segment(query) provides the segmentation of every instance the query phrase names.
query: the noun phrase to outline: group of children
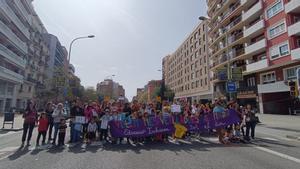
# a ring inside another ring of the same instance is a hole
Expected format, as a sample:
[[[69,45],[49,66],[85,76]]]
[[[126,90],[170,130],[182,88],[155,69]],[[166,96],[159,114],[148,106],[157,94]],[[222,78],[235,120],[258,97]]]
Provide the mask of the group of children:
[[[181,105],[181,112],[175,113],[171,111],[171,104],[163,104],[159,109],[152,104],[148,105],[143,105],[133,102],[130,106],[126,105],[122,107],[117,104],[106,105],[103,109],[101,106],[94,104],[82,106],[83,111],[82,116],[84,116],[86,120],[83,124],[79,124],[75,121],[71,122],[75,125],[70,125],[72,130],[77,130],[79,133],[80,140],[84,142],[91,143],[98,140],[103,143],[110,142],[119,144],[119,143],[131,140],[134,142],[153,140],[168,142],[168,136],[173,136],[175,139],[175,135],[157,134],[153,136],[145,138],[112,138],[109,132],[109,122],[113,120],[118,122],[118,127],[125,128],[138,127],[142,125],[150,127],[155,125],[155,118],[160,120],[162,124],[171,123],[176,123],[184,126],[190,123],[199,123],[200,116],[210,113],[212,113],[214,107],[210,104],[200,105],[188,105],[190,104]],[[232,142],[239,142],[243,141],[241,134],[241,124],[235,124],[221,130],[222,139],[219,141],[226,144]],[[46,113],[41,113],[38,122],[38,127],[37,146],[40,146],[40,138],[43,137],[42,143],[44,146],[46,139],[46,135],[49,125],[49,120]],[[67,118],[60,118],[60,123],[56,126],[58,131],[58,146],[64,145],[67,126],[66,122]],[[183,136],[183,138],[188,138],[193,135],[197,135],[204,131],[197,131],[189,132],[187,131]],[[211,128],[208,132],[214,132]],[[172,122],[168,121],[172,118]]]
[[[46,143],[46,136],[49,124],[49,121],[46,113],[42,112],[44,113],[41,113],[39,118],[38,121],[38,133],[36,143],[37,148],[39,145],[40,147],[40,139],[42,135],[42,145],[45,145]],[[58,146],[63,146],[65,142],[66,129],[67,129],[66,119],[62,118],[60,121],[58,128]]]

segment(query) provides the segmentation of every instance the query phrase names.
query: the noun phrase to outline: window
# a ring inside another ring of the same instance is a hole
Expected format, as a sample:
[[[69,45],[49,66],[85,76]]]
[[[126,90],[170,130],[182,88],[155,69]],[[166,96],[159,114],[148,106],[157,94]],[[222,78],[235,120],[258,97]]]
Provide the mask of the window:
[[[300,67],[292,67],[294,68],[289,68],[284,70],[284,74],[285,80],[289,80],[296,79],[297,75],[296,74],[296,70]]]
[[[6,94],[10,96],[13,96],[14,92],[14,86],[12,85],[7,85],[7,93]]]
[[[268,19],[269,19],[277,14],[281,11],[283,10],[283,5],[282,0],[277,0],[277,2],[268,8],[266,12],[267,18]]]
[[[255,81],[255,77],[250,77],[252,78],[248,78],[247,81],[247,86],[250,87],[255,86],[256,85]]]
[[[284,45],[279,47],[280,55],[283,56],[284,55],[288,55],[289,53],[289,51],[288,44],[284,44]]]
[[[6,89],[6,83],[5,83],[1,81],[0,82],[0,95],[5,95]]]
[[[276,46],[274,46],[271,48],[270,49],[270,56],[271,60],[279,58],[290,54],[290,52],[288,42],[285,42]]]
[[[278,24],[273,26],[268,30],[269,38],[270,39],[274,38],[285,32],[286,32],[286,25],[285,21],[283,22],[282,22]]]
[[[275,72],[268,72],[270,73],[263,74],[261,75],[261,79],[263,84],[274,83],[276,80]]]

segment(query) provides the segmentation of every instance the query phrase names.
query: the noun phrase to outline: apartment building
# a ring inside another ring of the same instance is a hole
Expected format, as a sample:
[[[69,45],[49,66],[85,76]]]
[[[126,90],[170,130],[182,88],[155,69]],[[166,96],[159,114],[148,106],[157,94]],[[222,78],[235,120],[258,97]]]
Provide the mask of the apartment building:
[[[105,80],[97,84],[96,90],[99,95],[105,98],[106,97],[110,98],[111,99],[117,100],[120,96],[124,97],[125,95],[125,88],[124,90],[123,86],[116,82],[111,79],[105,79]]]
[[[299,66],[300,53],[299,50],[299,25],[300,1],[296,0],[207,0],[210,25],[209,35],[210,39],[209,51],[211,56],[211,69],[214,73],[212,80],[214,87],[214,97],[227,96],[226,87],[227,78],[235,81],[238,87],[238,91],[236,97],[241,104],[249,103],[257,106],[261,113],[267,113],[284,114],[288,113],[289,103],[290,103],[289,88],[286,83],[287,80],[292,80],[296,78],[296,70]],[[233,70],[241,70],[243,79],[234,79]],[[230,74],[224,73],[228,68],[228,65]]]
[[[23,9],[24,14],[30,18],[29,26],[30,39],[27,43],[28,47],[27,62],[25,71],[24,82],[18,86],[18,90],[16,108],[19,109],[25,109],[26,103],[30,100],[34,99],[36,97],[40,98],[43,92],[46,88],[45,84],[47,83],[46,68],[47,70],[47,62],[49,59],[49,50],[47,45],[42,36],[42,34],[47,34],[47,31],[39,17],[36,13],[30,1],[23,1],[23,3],[19,4],[20,8],[23,4]]]
[[[207,29],[208,21],[205,20],[197,25],[195,29],[189,35],[173,54],[171,54],[163,58],[163,78],[165,82],[166,86],[170,87],[175,93],[175,99],[184,99],[190,101],[198,101],[205,102],[212,99],[212,92],[210,84],[210,74],[209,65],[208,50]]]
[[[11,107],[16,107],[17,90],[17,86],[23,83],[25,74],[26,62],[28,50],[27,42],[30,41],[30,21],[29,17],[23,10],[24,5],[28,1],[20,1],[0,0],[0,111],[1,113],[10,111]]]
[[[66,81],[65,77],[67,77],[69,71],[68,66],[69,68],[67,57],[68,57],[68,53],[65,47],[61,45],[61,44],[58,38],[54,35],[47,33],[49,34],[43,34],[42,36],[46,43],[48,47],[49,51],[49,59],[47,64],[46,75],[49,80],[50,83],[46,86],[49,90],[54,88],[57,87],[57,84],[54,84],[55,80],[56,82],[61,80],[63,84],[61,84],[58,86],[64,86]],[[62,79],[58,79],[56,78],[61,78]]]

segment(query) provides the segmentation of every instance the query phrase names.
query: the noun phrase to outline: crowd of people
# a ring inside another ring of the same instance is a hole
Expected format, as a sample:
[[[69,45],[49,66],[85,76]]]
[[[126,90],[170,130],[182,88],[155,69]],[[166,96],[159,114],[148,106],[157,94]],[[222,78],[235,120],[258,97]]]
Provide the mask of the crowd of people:
[[[201,104],[196,102],[192,103],[185,101],[172,102],[166,101],[146,104],[139,103],[135,100],[131,103],[126,103],[122,100],[111,102],[104,102],[92,101],[84,103],[78,99],[71,103],[70,113],[66,111],[62,103],[55,104],[50,102],[45,105],[44,111],[38,113],[33,102],[29,102],[23,115],[24,119],[22,142],[22,146],[26,145],[30,146],[32,134],[36,125],[38,133],[36,141],[36,146],[40,146],[40,140],[42,136],[42,145],[51,144],[59,146],[64,146],[67,129],[69,126],[70,136],[68,143],[76,143],[83,142],[89,144],[95,142],[118,144],[122,143],[125,144],[131,141],[134,143],[141,142],[150,142],[155,141],[168,142],[168,138],[172,138],[176,141],[176,134],[156,134],[150,137],[134,138],[115,138],[111,136],[109,122],[115,120],[124,121],[124,125],[136,125],[135,120],[143,121],[145,125],[151,126],[151,117],[159,117],[164,120],[167,117],[172,117],[174,123],[185,124],[198,119],[201,115],[211,113],[215,116],[224,112],[228,109],[235,109],[240,119],[239,123],[220,128],[210,129],[207,132],[211,134],[217,134],[220,142],[224,144],[229,144],[232,142],[246,142],[255,138],[255,127],[258,122],[255,110],[249,104],[244,107],[239,105],[233,101],[229,102],[219,99],[215,100],[213,104],[211,103]],[[188,139],[192,136],[199,135],[202,131],[195,131],[191,132],[187,131],[181,138]],[[171,107],[173,104],[180,105],[182,111],[178,112],[172,112]],[[78,122],[78,117],[82,117],[81,123]]]

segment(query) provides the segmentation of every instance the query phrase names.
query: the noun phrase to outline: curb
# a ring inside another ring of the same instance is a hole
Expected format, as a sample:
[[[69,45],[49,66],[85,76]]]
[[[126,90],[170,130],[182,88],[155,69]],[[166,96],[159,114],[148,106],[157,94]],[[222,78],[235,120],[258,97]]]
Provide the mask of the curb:
[[[285,136],[290,139],[294,139],[300,141],[300,136],[296,136],[289,135]]]
[[[23,130],[23,128],[14,128],[10,129],[12,128],[8,129],[10,128],[5,129],[7,128],[4,128],[0,129],[0,131],[14,131],[15,132]]]

